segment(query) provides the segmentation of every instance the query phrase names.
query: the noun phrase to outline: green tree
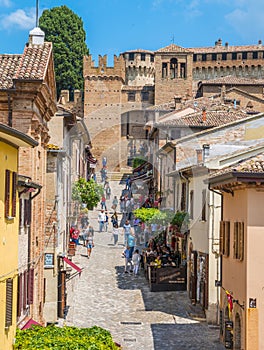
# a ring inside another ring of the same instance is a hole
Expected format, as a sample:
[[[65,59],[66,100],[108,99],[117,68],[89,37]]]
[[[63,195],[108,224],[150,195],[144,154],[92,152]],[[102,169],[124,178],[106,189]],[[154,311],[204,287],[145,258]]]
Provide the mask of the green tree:
[[[104,190],[102,186],[98,184],[93,180],[87,181],[83,178],[80,178],[79,180],[74,183],[72,191],[72,199],[76,201],[80,202],[80,204],[86,204],[86,205],[88,209],[92,208],[95,206],[99,203],[104,192]]]
[[[64,5],[59,7],[55,7],[51,9],[44,10],[39,20],[39,26],[45,33],[45,40],[53,43],[54,60],[56,80],[57,90],[57,94],[59,95],[62,89],[72,90],[77,89],[83,90],[83,56],[89,53],[87,46],[85,42],[86,38],[86,34],[83,25],[83,20],[79,17],[71,10],[66,6]]]

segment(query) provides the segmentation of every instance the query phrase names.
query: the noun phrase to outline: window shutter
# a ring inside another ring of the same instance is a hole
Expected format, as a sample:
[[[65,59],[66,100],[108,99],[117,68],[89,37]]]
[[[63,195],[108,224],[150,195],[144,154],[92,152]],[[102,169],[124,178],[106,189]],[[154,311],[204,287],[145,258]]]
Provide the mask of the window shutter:
[[[20,274],[18,276],[18,293],[17,310],[17,316],[19,317],[21,314],[23,306],[23,276],[24,275]]]
[[[239,257],[240,261],[242,261],[244,257],[244,223],[242,222],[240,223],[239,236]]]
[[[28,272],[28,305],[33,304],[33,300],[34,286],[34,269],[30,269]]]
[[[27,284],[28,276],[28,271],[24,271],[23,276],[23,310],[25,310],[27,306],[27,290],[28,282]]]
[[[12,325],[12,319],[13,301],[13,279],[10,278],[6,280],[6,310],[5,323],[5,327],[8,327]]]
[[[220,221],[220,254],[222,254],[223,256],[224,252],[224,237],[225,223],[224,221]]]
[[[16,205],[17,189],[17,174],[18,173],[14,172],[12,174],[12,212],[11,216],[14,217],[16,217]]]
[[[9,215],[10,207],[10,170],[6,169],[5,180],[5,217],[11,216]]]
[[[234,225],[233,242],[233,258],[236,259],[238,258],[238,248],[237,250],[238,242],[238,222],[235,222]]]
[[[226,223],[226,233],[227,231],[226,236],[227,236],[226,239],[226,256],[228,257],[230,254],[230,223],[228,220]]]
[[[202,192],[202,219],[201,217],[202,221],[206,221],[206,192],[205,188]]]

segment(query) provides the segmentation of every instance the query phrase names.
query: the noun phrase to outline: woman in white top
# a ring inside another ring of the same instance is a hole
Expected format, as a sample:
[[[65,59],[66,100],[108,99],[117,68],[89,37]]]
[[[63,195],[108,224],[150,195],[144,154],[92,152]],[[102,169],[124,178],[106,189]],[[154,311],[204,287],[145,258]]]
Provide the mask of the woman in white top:
[[[113,229],[112,232],[114,241],[114,245],[116,245],[118,241],[118,235],[119,233],[118,224],[114,223],[113,225]]]

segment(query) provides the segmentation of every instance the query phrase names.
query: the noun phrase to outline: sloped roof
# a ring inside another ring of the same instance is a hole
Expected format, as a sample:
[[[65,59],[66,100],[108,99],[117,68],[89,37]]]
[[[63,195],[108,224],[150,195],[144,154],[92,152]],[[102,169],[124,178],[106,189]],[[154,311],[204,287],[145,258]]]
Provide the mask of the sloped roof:
[[[218,85],[222,84],[229,85],[264,85],[264,80],[262,79],[252,79],[240,77],[230,75],[228,76],[222,77],[214,79],[203,81],[202,82],[203,85]]]
[[[50,56],[52,52],[52,43],[46,42],[42,45],[26,46],[22,55],[16,55],[18,54],[11,55],[5,54],[0,56],[0,89],[9,89],[13,87],[13,79],[32,80],[43,80],[45,76]]]
[[[17,71],[22,55],[14,55],[2,54],[4,55],[0,55],[0,89],[7,89],[12,88],[13,84],[13,78],[15,75]]]
[[[176,53],[180,52],[187,53],[191,53],[192,51],[188,49],[182,47],[174,44],[170,44],[170,45],[163,48],[161,48],[158,50],[154,52],[159,53]]]
[[[23,54],[20,61],[18,69],[13,79],[32,80],[40,80],[44,79],[47,67],[52,50],[52,43],[46,42],[45,41],[44,45],[34,45],[26,46]]]
[[[219,45],[208,47],[198,47],[190,48],[188,49],[194,53],[194,54],[205,53],[221,53],[226,52],[226,53],[230,52],[234,52],[253,51],[263,51],[263,46],[258,44],[254,45],[248,45],[234,46],[226,45],[228,46],[223,45]]]
[[[215,127],[223,125],[238,120],[243,119],[247,117],[247,113],[240,111],[228,111],[206,111],[206,116],[203,121],[203,112],[199,111],[188,115],[181,118],[177,118],[170,120],[154,124],[159,127],[165,126],[168,127],[198,127],[203,128]]]

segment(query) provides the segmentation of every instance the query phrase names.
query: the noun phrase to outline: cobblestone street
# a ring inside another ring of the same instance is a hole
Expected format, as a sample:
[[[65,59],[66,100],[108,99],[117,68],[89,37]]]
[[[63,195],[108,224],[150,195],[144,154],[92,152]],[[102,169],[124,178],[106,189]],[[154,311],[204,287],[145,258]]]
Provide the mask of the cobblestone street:
[[[208,326],[204,319],[199,316],[199,309],[191,305],[186,292],[150,292],[147,281],[141,269],[139,276],[133,276],[129,274],[124,274],[123,241],[123,235],[119,235],[119,244],[114,247],[111,232],[112,226],[110,222],[108,232],[99,233],[97,219],[99,209],[89,212],[89,219],[95,230],[95,245],[90,259],[87,258],[86,248],[78,245],[76,254],[73,258],[73,262],[84,269],[81,274],[67,280],[67,302],[69,306],[65,324],[80,327],[89,327],[96,325],[109,330],[112,334],[114,340],[121,345],[124,350],[130,349],[145,350],[186,350],[199,349],[203,350],[224,349],[218,340],[219,328]],[[119,198],[122,187],[118,182],[111,182],[112,193],[111,200],[114,194]],[[109,208],[111,206],[110,201],[107,202]]]

